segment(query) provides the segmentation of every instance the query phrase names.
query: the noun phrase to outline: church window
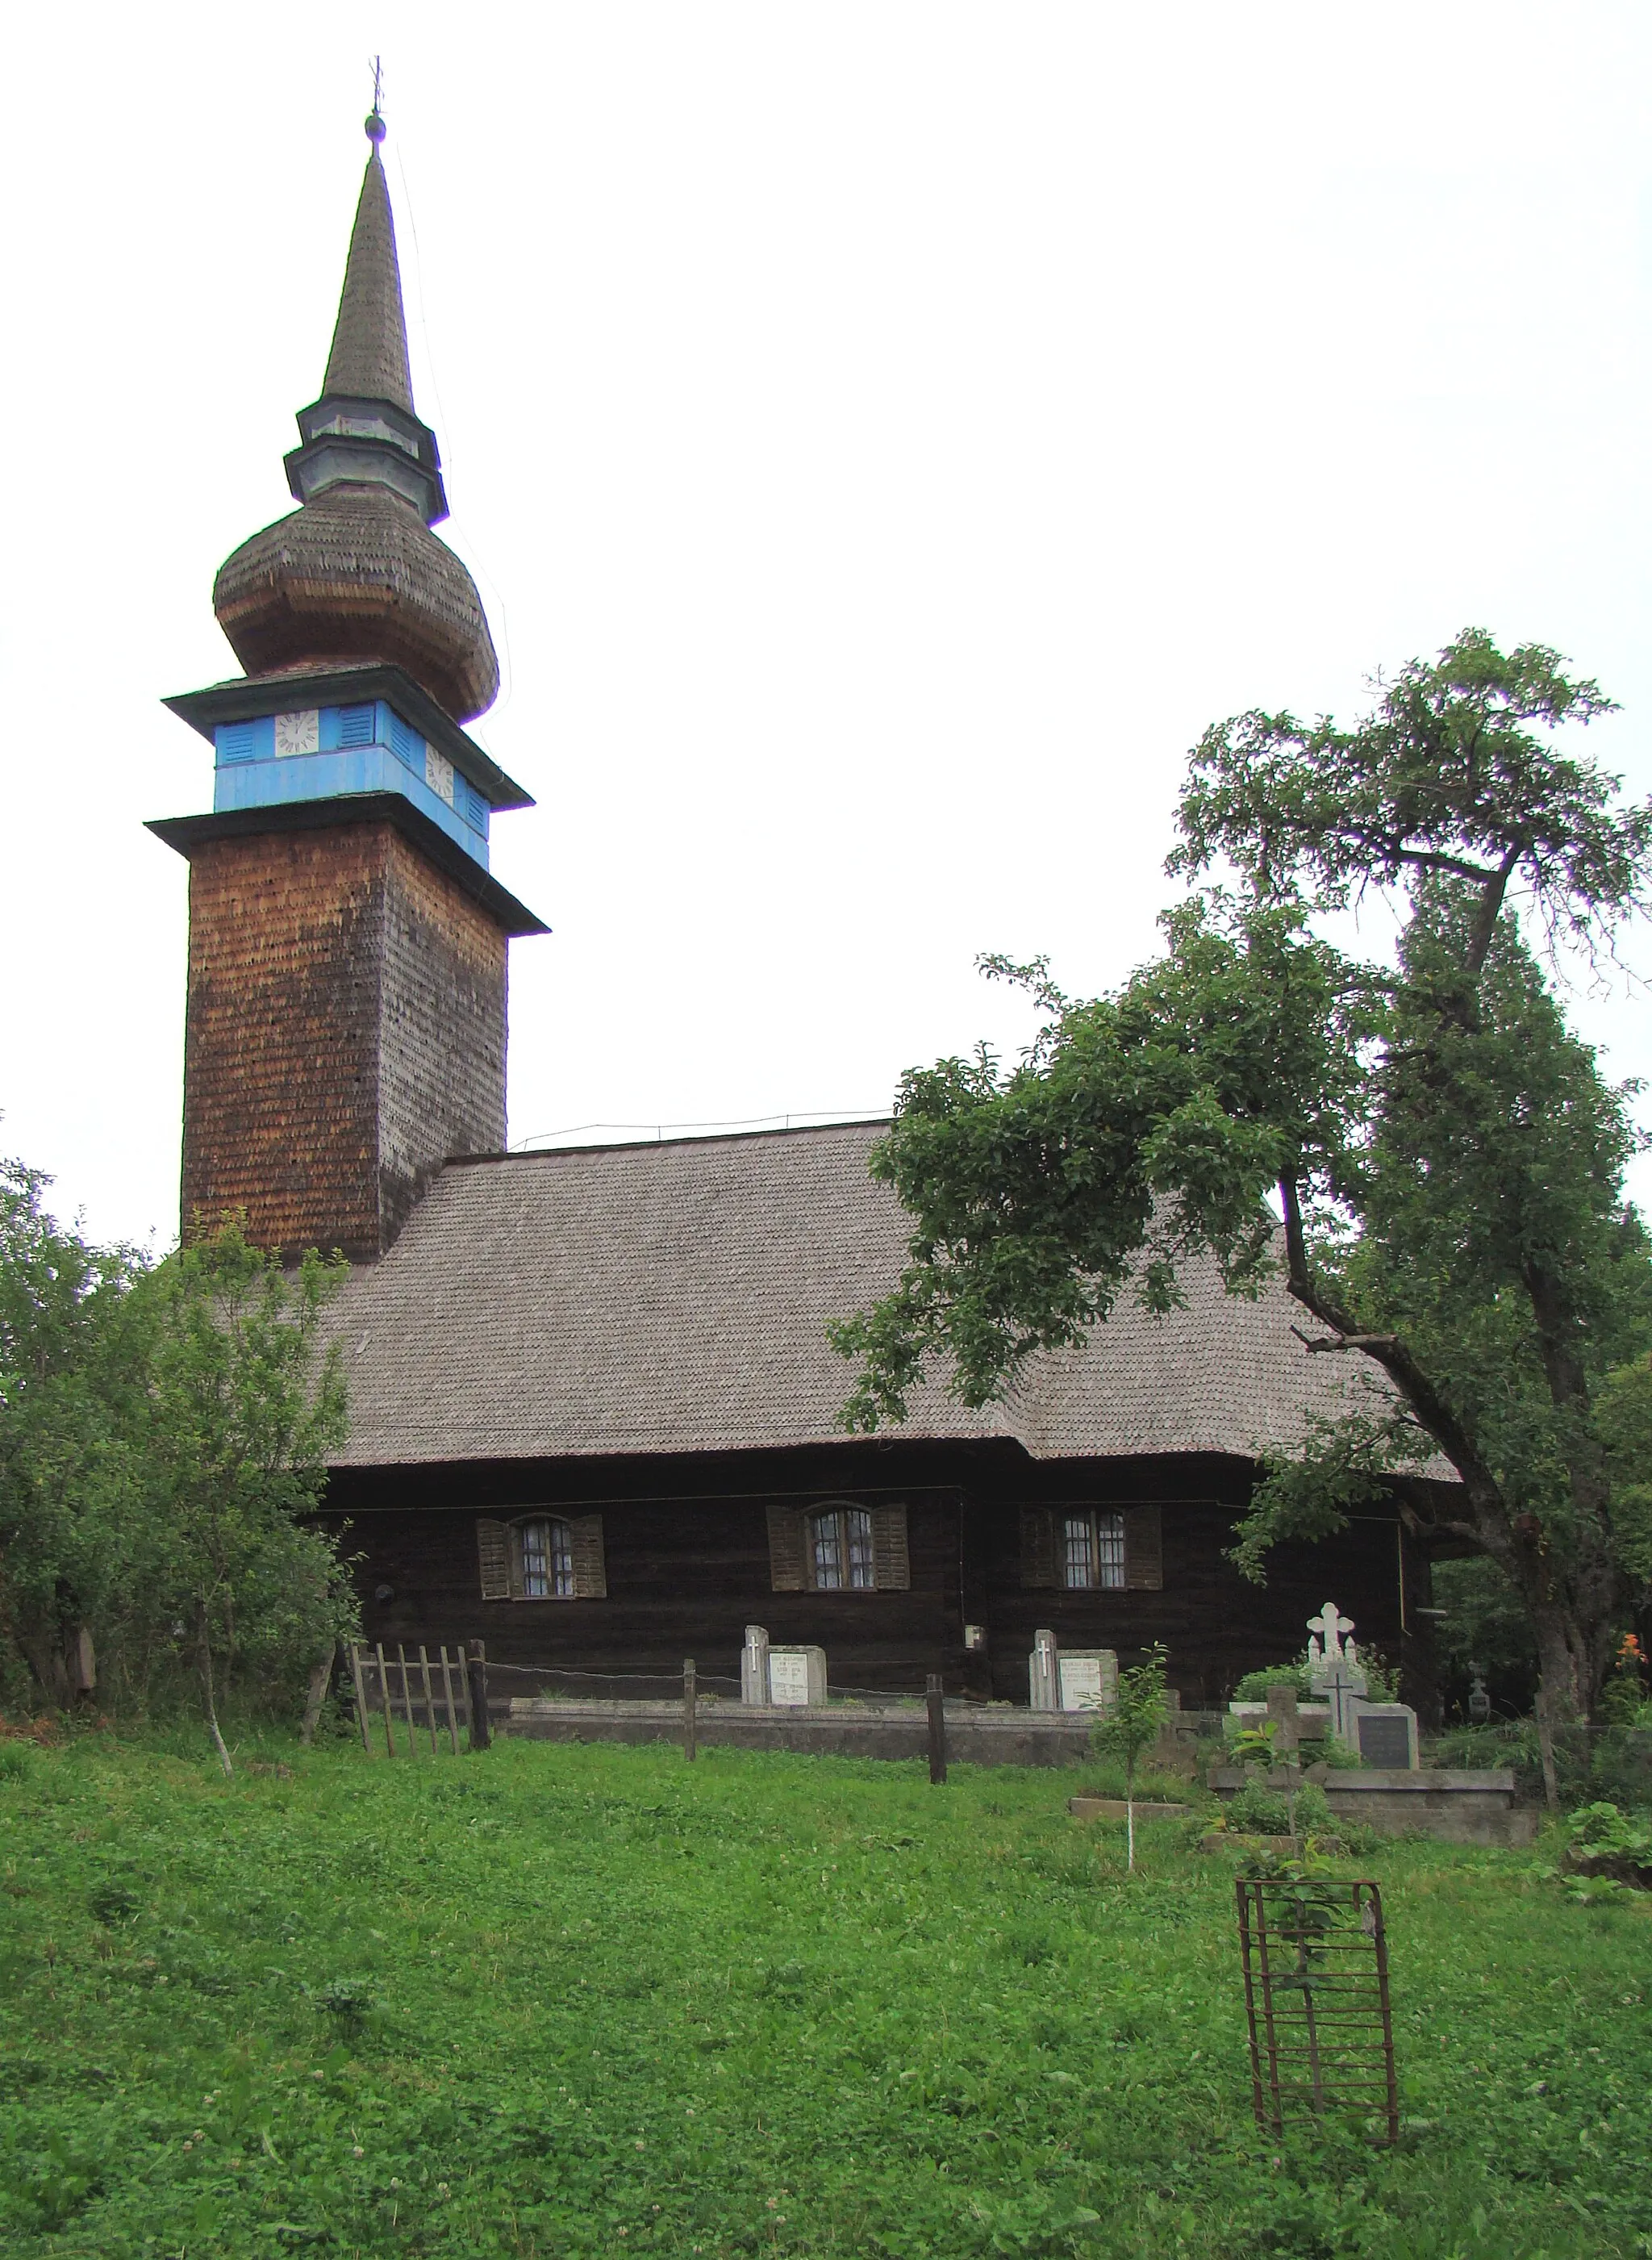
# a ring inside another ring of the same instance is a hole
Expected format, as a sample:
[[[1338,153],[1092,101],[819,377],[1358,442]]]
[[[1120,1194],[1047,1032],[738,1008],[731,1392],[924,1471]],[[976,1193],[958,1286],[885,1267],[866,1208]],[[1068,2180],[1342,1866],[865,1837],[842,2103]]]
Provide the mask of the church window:
[[[1088,1511],[1062,1516],[1062,1584],[1070,1590],[1122,1590],[1126,1584],[1124,1524],[1122,1514]]]
[[[478,1517],[476,1537],[482,1598],[535,1602],[604,1598],[607,1592],[602,1515],[598,1514],[561,1516],[540,1510],[526,1512],[511,1520]]]
[[[516,1525],[517,1542],[519,1549],[522,1598],[529,1599],[575,1597],[575,1589],[571,1533],[567,1522],[560,1519],[535,1519]]]
[[[771,1590],[850,1593],[908,1590],[911,1583],[907,1541],[907,1509],[900,1503],[867,1507],[840,1499],[809,1508],[775,1505],[768,1509]]]
[[[1024,1589],[1084,1591],[1157,1591],[1164,1585],[1160,1505],[1155,1502],[1093,1506],[1076,1503],[1055,1507],[1024,1505],[1019,1513],[1020,1581]]]
[[[871,1590],[875,1587],[871,1517],[865,1510],[845,1507],[825,1510],[810,1516],[811,1557],[813,1588],[819,1591]]]

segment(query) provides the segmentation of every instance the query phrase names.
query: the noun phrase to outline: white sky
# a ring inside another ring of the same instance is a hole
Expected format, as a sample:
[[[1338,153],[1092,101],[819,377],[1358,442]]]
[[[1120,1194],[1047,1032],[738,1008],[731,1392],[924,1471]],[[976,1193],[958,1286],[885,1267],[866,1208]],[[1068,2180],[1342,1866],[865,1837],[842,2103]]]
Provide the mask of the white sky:
[[[280,461],[320,383],[362,161],[368,56],[381,47],[418,404],[442,443],[454,518],[442,531],[478,574],[508,682],[476,733],[540,805],[496,822],[494,868],[556,931],[512,948],[511,1138],[588,1123],[696,1122],[886,1105],[900,1069],[989,1036],[1013,1050],[1026,1017],[972,972],[977,950],[1048,951],[1069,991],[1110,985],[1150,950],[1184,753],[1206,722],[1254,704],[1351,710],[1369,670],[1435,647],[1468,622],[1555,644],[1624,704],[1595,741],[1641,792],[1652,785],[1648,556],[1652,11],[1644,5],[1400,5],[728,4],[190,8],[31,10],[9,32],[4,168],[9,523],[0,597],[6,790],[0,841],[0,1146],[48,1169],[97,1236],[175,1233],[187,869],[140,821],[211,806],[211,750],[158,700],[237,672],[209,605],[218,562],[290,504]],[[1652,1070],[1646,1000],[1622,987],[1579,1005],[1617,1073]]]

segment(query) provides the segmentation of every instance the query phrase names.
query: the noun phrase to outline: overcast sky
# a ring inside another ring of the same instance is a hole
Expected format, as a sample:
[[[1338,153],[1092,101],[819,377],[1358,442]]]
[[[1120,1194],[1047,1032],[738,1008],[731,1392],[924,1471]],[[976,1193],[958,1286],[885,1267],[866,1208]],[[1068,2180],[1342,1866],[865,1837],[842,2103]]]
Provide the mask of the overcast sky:
[[[476,733],[539,805],[496,820],[494,869],[555,931],[511,949],[511,1134],[884,1108],[901,1069],[988,1036],[1012,1052],[1026,1019],[972,970],[978,951],[1048,952],[1069,991],[1112,984],[1151,949],[1184,751],[1208,721],[1255,704],[1353,713],[1369,671],[1435,648],[1466,623],[1555,644],[1623,704],[1594,740],[1639,792],[1652,787],[1648,434],[1652,8],[1627,5],[1311,5],[644,4],[159,7],[27,11],[8,32],[4,574],[0,1145],[55,1173],[57,1204],[101,1236],[175,1234],[187,869],[141,822],[211,806],[211,750],[158,701],[238,671],[210,611],[213,570],[246,536],[290,508],[281,460],[321,381],[361,164],[371,54],[381,50],[418,407],[440,434],[454,517],[441,530],[478,576],[507,683]],[[1652,1070],[1646,999],[1624,987],[1577,1003],[1615,1073]]]

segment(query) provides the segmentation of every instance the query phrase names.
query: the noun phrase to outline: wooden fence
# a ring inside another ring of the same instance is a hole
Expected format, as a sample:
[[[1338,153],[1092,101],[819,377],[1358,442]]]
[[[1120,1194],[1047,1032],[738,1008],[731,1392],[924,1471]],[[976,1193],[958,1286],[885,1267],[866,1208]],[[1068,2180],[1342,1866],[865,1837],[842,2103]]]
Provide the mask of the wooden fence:
[[[374,1729],[382,1718],[386,1755],[418,1756],[426,1732],[432,1757],[441,1755],[444,1741],[453,1756],[460,1753],[460,1727],[465,1727],[471,1749],[486,1748],[490,1741],[485,1648],[474,1640],[464,1649],[440,1644],[433,1652],[424,1642],[411,1650],[406,1644],[348,1642],[347,1651],[362,1742],[368,1755],[377,1755]]]

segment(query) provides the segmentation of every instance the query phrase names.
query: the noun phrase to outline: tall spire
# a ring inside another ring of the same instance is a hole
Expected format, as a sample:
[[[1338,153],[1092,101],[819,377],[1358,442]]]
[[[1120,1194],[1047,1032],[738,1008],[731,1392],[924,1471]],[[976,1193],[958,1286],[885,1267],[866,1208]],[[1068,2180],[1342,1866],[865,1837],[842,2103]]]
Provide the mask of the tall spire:
[[[439,522],[448,514],[435,435],[415,412],[392,211],[380,151],[387,129],[376,105],[365,122],[371,147],[357,204],[345,277],[321,397],[297,414],[302,446],[287,457],[289,483],[297,498],[307,504],[340,482],[386,485],[418,510],[427,526]]]
[[[356,211],[343,291],[321,397],[297,412],[301,444],[284,459],[290,489],[304,507],[246,541],[221,567],[213,588],[216,615],[243,666],[253,675],[345,659],[399,666],[457,723],[484,712],[498,692],[498,665],[480,597],[462,561],[427,530],[448,514],[435,435],[413,409],[392,216],[379,149],[385,130],[376,106],[366,122],[371,149]]]
[[[385,126],[375,108],[366,123],[371,147],[355,213],[343,289],[323,386],[323,394],[388,402],[411,416],[414,412],[404,318],[392,212],[380,150]]]

